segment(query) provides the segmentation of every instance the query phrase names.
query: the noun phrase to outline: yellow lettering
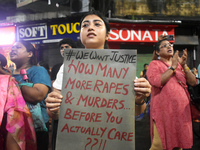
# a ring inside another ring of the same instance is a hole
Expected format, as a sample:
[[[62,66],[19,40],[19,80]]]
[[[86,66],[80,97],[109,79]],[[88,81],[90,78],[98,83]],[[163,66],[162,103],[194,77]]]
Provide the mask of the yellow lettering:
[[[53,31],[52,30],[52,35],[56,35],[56,31],[57,25],[51,25],[50,27]]]
[[[66,24],[67,29],[67,33],[70,34],[73,32],[73,23],[71,23],[71,32],[70,29],[70,24],[68,24],[70,23]]]
[[[67,23],[66,26],[63,24],[58,25],[60,26],[56,25],[50,25],[50,27],[52,31],[52,35],[56,35],[58,34],[62,35],[66,33],[67,32],[68,34],[72,34],[74,31],[74,33],[78,33],[80,32],[79,25],[80,27],[80,23],[78,22],[74,23]]]
[[[66,31],[66,28],[64,24],[60,24],[58,28],[58,32],[59,32],[59,34],[63,35],[62,34],[65,34]],[[63,28],[61,29],[61,27]],[[62,31],[63,30],[63,31]]]
[[[73,27],[74,27],[74,31],[75,33],[79,33],[80,31],[81,30],[77,30],[77,25],[80,26],[80,23],[78,22],[76,22]]]

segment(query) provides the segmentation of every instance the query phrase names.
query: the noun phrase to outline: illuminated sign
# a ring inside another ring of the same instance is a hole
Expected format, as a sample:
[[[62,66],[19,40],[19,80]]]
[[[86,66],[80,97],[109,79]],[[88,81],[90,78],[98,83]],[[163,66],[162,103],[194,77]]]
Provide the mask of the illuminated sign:
[[[52,25],[50,25],[50,27],[52,31],[52,35],[56,35],[58,34],[62,35],[66,33],[69,34],[75,33],[79,33],[80,32],[79,27],[80,27],[80,23],[78,22],[74,23],[70,23],[62,24],[56,25],[58,24]]]
[[[17,29],[17,40],[32,40],[47,39],[47,25],[45,24],[34,24],[36,25],[23,26],[25,25],[22,26],[18,26]]]
[[[17,39],[18,41],[21,40],[29,41],[36,44],[45,43],[50,43],[59,42],[61,39],[69,37],[76,41],[77,41],[79,37],[80,27],[80,23],[76,21],[74,22],[61,23],[53,24],[46,24],[46,23],[27,25],[22,25],[17,27]]]
[[[0,46],[4,46],[13,45],[15,42],[15,26],[10,26],[12,27],[4,27],[0,28]]]
[[[134,24],[116,23],[110,23],[111,27],[110,34],[109,42],[154,42],[154,43],[158,41],[159,34],[160,35],[174,35],[174,28],[177,26],[173,25],[152,25],[138,24]]]
[[[44,23],[42,24],[26,25],[22,25],[17,27],[17,40],[29,40],[30,42],[34,42],[35,44],[46,43],[50,43],[59,42],[61,39],[66,38],[71,38],[75,41],[79,40],[80,27],[80,23],[76,17],[76,19],[72,18],[71,20],[68,19],[66,23],[54,23],[48,24]],[[159,35],[163,34],[164,35],[174,35],[174,28],[178,26],[174,25],[162,25],[144,24],[122,23],[110,23],[111,28],[110,33],[110,37],[108,41],[111,42],[146,42],[153,43],[157,42]]]

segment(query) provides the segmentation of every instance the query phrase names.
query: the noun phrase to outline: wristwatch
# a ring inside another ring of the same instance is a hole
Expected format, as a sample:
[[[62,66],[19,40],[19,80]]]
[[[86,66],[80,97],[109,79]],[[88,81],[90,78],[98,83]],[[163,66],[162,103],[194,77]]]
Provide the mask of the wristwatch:
[[[176,70],[171,66],[167,68],[170,69],[174,72]]]

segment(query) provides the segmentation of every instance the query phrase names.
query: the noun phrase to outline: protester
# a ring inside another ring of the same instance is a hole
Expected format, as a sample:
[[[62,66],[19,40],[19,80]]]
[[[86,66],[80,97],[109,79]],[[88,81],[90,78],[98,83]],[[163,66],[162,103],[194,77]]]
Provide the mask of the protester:
[[[20,41],[15,43],[12,48],[10,54],[11,61],[12,61],[16,64],[16,68],[13,72],[13,77],[19,82],[21,86],[21,90],[26,103],[29,103],[28,107],[29,106],[33,105],[33,111],[36,105],[36,104],[40,104],[38,112],[34,112],[39,116],[34,121],[34,117],[32,112],[31,111],[33,117],[37,140],[37,149],[40,150],[47,150],[48,148],[48,142],[49,140],[48,133],[47,129],[49,125],[48,124],[49,118],[46,109],[45,98],[47,94],[51,88],[51,82],[48,73],[44,67],[36,66],[35,48],[34,47],[31,43],[23,41]],[[30,86],[27,82],[23,80],[21,75],[20,74],[20,70],[22,69],[26,69],[29,80],[29,81],[32,86]],[[36,123],[38,123],[39,121],[39,125],[37,129],[36,127]],[[46,123],[41,123],[44,122]]]
[[[144,64],[144,70],[142,72],[141,70],[140,77],[143,77],[147,79],[146,73],[148,69],[148,64]]]
[[[189,68],[186,63],[187,59],[187,49],[183,50],[183,55],[179,58],[179,51],[174,52],[173,45],[167,40],[164,38],[155,44],[155,53],[159,56],[160,60],[153,60],[150,64],[147,72],[147,76],[149,81],[152,86],[150,116],[151,130],[151,134],[152,144],[150,150],[160,150],[164,149],[169,150],[179,149],[183,148],[188,149],[192,147],[193,141],[192,122],[190,104],[190,97],[187,88],[187,84],[192,86],[196,85],[196,80],[195,76],[191,72]]]
[[[104,49],[105,45],[107,45],[107,41],[109,37],[109,34],[110,28],[108,20],[103,17],[97,12],[88,12],[81,20],[80,24],[81,22],[80,38],[82,43],[85,47],[87,49]],[[144,103],[144,98],[150,95],[150,87],[151,87],[147,80],[143,78],[139,78],[141,79],[137,79],[133,82],[135,82],[136,108],[137,115],[143,111],[144,111],[146,105]],[[60,91],[54,89],[54,91],[48,94],[47,98],[46,99],[46,104],[49,116],[53,118],[54,119],[58,119],[58,117],[59,111],[63,96],[60,93]],[[61,90],[61,88],[62,82],[59,82],[60,87],[59,90]],[[62,72],[60,79],[61,77],[62,79],[63,73]],[[54,88],[54,83],[53,86]]]
[[[9,75],[5,75],[5,72],[0,71],[0,93],[1,97],[0,104],[0,149],[5,150],[25,150],[29,149],[36,150],[36,139],[35,132],[31,115],[29,110],[23,98],[19,88],[17,87],[17,83],[14,78],[13,78]],[[7,64],[6,58],[2,55],[0,55],[0,60],[1,64],[4,68]]]
[[[89,12],[81,19],[81,23],[80,38],[82,43],[85,47],[87,49],[104,49],[104,46],[107,45],[107,41],[109,38],[109,34],[110,28],[109,23],[107,19],[103,17],[97,12]],[[144,98],[148,97],[150,93],[150,87],[151,87],[147,80],[143,78],[141,78],[134,80],[135,89],[134,87],[136,98],[135,96],[136,108],[136,115],[141,114],[139,113],[143,112],[146,107],[144,103]],[[62,95],[58,92],[52,91],[54,92],[49,93],[46,99],[47,104],[46,102],[48,112],[51,118],[58,119],[58,117],[61,101],[62,103]],[[62,82],[59,83],[62,85]]]

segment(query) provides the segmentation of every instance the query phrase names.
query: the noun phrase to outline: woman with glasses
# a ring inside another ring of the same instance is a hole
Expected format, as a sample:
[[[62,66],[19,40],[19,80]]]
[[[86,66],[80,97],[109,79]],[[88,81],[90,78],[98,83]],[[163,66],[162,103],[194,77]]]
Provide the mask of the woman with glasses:
[[[152,144],[150,150],[160,150],[164,149],[169,150],[178,150],[182,148],[187,149],[191,148],[193,143],[192,124],[191,112],[190,105],[189,95],[187,89],[187,84],[192,86],[196,85],[196,81],[195,77],[191,72],[189,68],[186,63],[187,61],[187,49],[183,50],[183,55],[179,58],[179,51],[174,52],[173,46],[167,39],[162,39],[155,44],[155,53],[159,56],[160,60],[153,60],[150,64],[147,72],[147,76],[149,81],[152,86],[151,101],[151,112],[150,116],[151,122],[151,132]]]

